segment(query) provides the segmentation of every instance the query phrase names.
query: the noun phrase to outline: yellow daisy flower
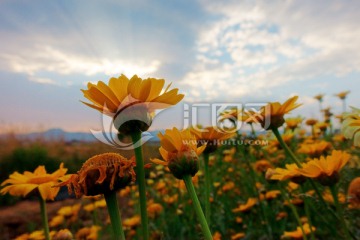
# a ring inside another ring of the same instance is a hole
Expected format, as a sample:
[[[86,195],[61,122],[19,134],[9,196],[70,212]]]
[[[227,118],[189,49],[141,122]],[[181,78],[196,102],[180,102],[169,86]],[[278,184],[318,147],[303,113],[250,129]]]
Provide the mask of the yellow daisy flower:
[[[169,90],[171,84],[168,85],[164,91],[163,88],[166,80],[162,79],[149,78],[144,80],[135,75],[129,80],[124,74],[119,77],[110,79],[108,85],[101,81],[96,84],[88,83],[87,90],[82,90],[84,97],[91,101],[91,103],[83,102],[84,104],[101,112],[102,113],[113,117],[115,126],[119,129],[120,132],[127,134],[137,130],[146,131],[151,124],[152,118],[151,116],[156,109],[163,109],[176,104],[182,100],[184,96],[183,94],[178,94],[178,89],[176,88]]]
[[[284,238],[301,239],[303,238],[303,233],[300,227],[296,227],[298,228],[296,230],[291,232],[287,232],[285,231],[281,238],[284,239]],[[306,235],[310,234],[312,229],[313,233],[316,229],[317,228],[313,227],[310,229],[310,227],[308,223],[306,223],[303,225],[303,229]]]
[[[297,128],[299,124],[301,124],[303,120],[303,118],[299,117],[295,117],[297,118],[288,118],[285,120],[286,124],[286,127],[289,129],[293,130]]]
[[[183,175],[189,174],[193,177],[198,171],[198,156],[205,150],[206,145],[197,148],[197,142],[195,136],[191,133],[189,129],[183,130],[179,130],[175,127],[172,129],[166,129],[165,134],[159,133],[158,136],[160,140],[161,147],[159,149],[160,154],[164,160],[155,159],[151,159],[152,162],[163,165],[168,167],[175,177],[182,179]]]
[[[206,148],[204,152],[209,153],[213,152],[217,149],[218,145],[220,145],[221,141],[223,141],[234,137],[237,134],[234,132],[225,132],[215,127],[211,126],[204,128],[194,128],[194,127],[190,129],[192,134],[194,134],[196,138],[201,145],[206,144]]]
[[[270,180],[277,180],[281,181],[289,179],[294,182],[298,183],[303,181],[303,179],[301,176],[301,175],[298,170],[299,170],[299,167],[295,164],[286,164],[284,168],[268,169],[266,174]]]
[[[316,99],[321,102],[322,102],[324,95],[325,94],[319,94],[315,96],[314,95],[314,99]]]
[[[9,179],[6,180],[0,185],[5,187],[1,189],[0,193],[4,194],[8,193],[14,196],[21,196],[25,197],[31,193],[39,194],[43,200],[54,200],[59,191],[59,188],[54,188],[53,186],[58,183],[58,179],[62,177],[66,174],[67,170],[66,168],[63,168],[63,163],[61,163],[59,169],[51,174],[47,173],[44,166],[40,166],[36,168],[34,172],[25,171],[23,174],[16,172],[10,175]]]
[[[341,92],[337,94],[334,95],[336,96],[343,100],[344,98],[345,100],[346,96],[351,92],[349,91],[345,91]]]
[[[350,154],[342,151],[333,150],[331,155],[327,156],[328,157],[321,156],[320,159],[314,159],[302,164],[302,168],[299,168],[297,171],[303,176],[316,179],[324,185],[331,185],[337,182],[339,177],[339,171],[343,168],[350,158]]]
[[[360,146],[360,109],[354,108],[353,107],[353,111],[350,113],[344,115],[344,120],[342,123],[342,128],[341,130],[346,139],[354,139],[354,146]]]
[[[278,102],[271,102],[269,103],[265,106],[261,108],[259,113],[251,112],[251,111],[246,114],[243,118],[243,119],[246,123],[249,119],[255,119],[257,123],[260,123],[263,128],[267,130],[273,129],[282,126],[285,121],[283,116],[287,113],[300,106],[301,104],[296,103],[298,96],[294,96],[286,101],[282,104]]]
[[[239,212],[247,212],[258,202],[257,198],[249,198],[245,204],[243,204],[239,205],[239,207],[232,210],[232,212],[236,213]]]
[[[312,158],[319,157],[325,152],[331,149],[332,147],[330,143],[322,140],[323,141],[319,141],[306,144],[308,143],[305,143],[301,144],[299,149],[298,150],[299,153],[303,153],[308,155]]]

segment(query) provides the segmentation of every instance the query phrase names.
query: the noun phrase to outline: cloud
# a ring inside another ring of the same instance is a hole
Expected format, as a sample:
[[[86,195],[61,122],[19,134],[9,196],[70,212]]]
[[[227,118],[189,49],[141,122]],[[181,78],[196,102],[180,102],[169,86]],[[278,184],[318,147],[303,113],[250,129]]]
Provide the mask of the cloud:
[[[230,99],[248,96],[276,88],[285,83],[310,79],[327,76],[345,77],[352,72],[360,72],[360,53],[357,46],[360,41],[360,29],[356,26],[360,19],[358,12],[360,8],[360,3],[352,1],[267,1],[228,1],[224,2],[202,1],[202,5],[208,12],[214,16],[215,20],[200,32],[197,39],[197,60],[192,70],[185,75],[182,81],[182,85],[192,87],[203,93],[205,99],[209,98],[213,99],[220,98]]]
[[[93,58],[83,55],[68,53],[54,48],[50,46],[37,46],[29,51],[29,49],[16,54],[8,54],[10,53],[1,54],[0,57],[3,61],[2,65],[5,69],[19,73],[23,73],[29,75],[31,80],[40,83],[54,83],[54,80],[50,80],[47,78],[38,77],[44,73],[48,73],[60,75],[81,74],[87,76],[92,76],[98,74],[104,74],[109,76],[118,75],[122,73],[131,76],[135,74],[142,75],[149,74],[155,72],[161,65],[159,61],[154,60],[149,63],[141,62],[133,62],[129,60],[101,58]]]
[[[30,77],[29,80],[33,82],[44,84],[52,84],[56,85],[56,83],[53,79],[45,78]]]

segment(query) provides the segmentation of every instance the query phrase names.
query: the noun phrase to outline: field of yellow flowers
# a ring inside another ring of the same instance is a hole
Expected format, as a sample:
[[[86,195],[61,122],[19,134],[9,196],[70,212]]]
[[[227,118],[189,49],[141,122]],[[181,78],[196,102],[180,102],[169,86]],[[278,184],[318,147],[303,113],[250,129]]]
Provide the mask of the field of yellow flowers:
[[[103,143],[84,143],[72,145],[61,143],[22,143],[10,137],[3,142],[1,152],[5,157],[1,163],[1,201],[4,205],[15,201],[32,200],[32,208],[38,208],[37,216],[29,216],[28,224],[21,228],[8,224],[4,218],[0,230],[5,239],[211,239],[360,239],[360,148],[360,110],[355,108],[346,113],[345,101],[348,91],[337,95],[344,104],[344,113],[334,120],[330,109],[322,109],[322,119],[287,118],[286,114],[302,106],[296,95],[284,102],[270,102],[258,111],[241,111],[229,108],[220,115],[220,122],[228,122],[227,127],[211,126],[194,126],[184,129],[171,128],[157,134],[160,140],[158,145],[141,144],[141,134],[149,128],[156,110],[170,107],[180,102],[185,96],[161,79],[142,79],[136,76],[129,79],[122,74],[119,78],[111,78],[107,84],[101,81],[96,84],[89,83],[83,94],[90,102],[83,103],[111,117],[118,132],[133,142],[133,151],[120,151]],[[252,132],[244,132],[236,128],[239,121],[251,127]],[[253,129],[257,124],[267,131],[261,135]],[[334,129],[333,121],[341,121],[341,129]],[[23,208],[15,211],[25,214],[29,209]],[[316,99],[321,103],[323,95],[317,95]],[[18,163],[11,164],[16,158]]]

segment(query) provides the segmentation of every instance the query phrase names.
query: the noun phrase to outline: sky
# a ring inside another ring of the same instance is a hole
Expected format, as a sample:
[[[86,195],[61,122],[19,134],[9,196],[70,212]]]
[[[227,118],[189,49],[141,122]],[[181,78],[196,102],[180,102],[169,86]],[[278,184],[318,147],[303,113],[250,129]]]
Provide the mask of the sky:
[[[202,118],[208,115],[212,105],[221,103],[252,104],[278,101],[282,102],[291,96],[298,95],[303,105],[290,116],[319,117],[319,103],[313,97],[318,94],[325,94],[323,107],[330,107],[336,115],[342,112],[342,103],[334,94],[347,90],[351,91],[347,99],[347,106],[360,107],[360,27],[360,1],[342,0],[263,1],[157,0],[152,1],[140,0],[106,0],[102,1],[88,0],[38,1],[0,0],[0,112],[0,132],[11,131],[27,132],[52,128],[61,128],[67,131],[88,131],[101,128],[101,114],[85,106],[79,100],[85,100],[80,90],[86,88],[87,82],[107,81],[124,73],[129,77],[135,74],[143,78],[152,77],[164,79],[186,96],[176,107],[160,112],[154,120],[152,130],[174,127],[183,127],[186,109],[193,108],[195,104],[204,104]]]

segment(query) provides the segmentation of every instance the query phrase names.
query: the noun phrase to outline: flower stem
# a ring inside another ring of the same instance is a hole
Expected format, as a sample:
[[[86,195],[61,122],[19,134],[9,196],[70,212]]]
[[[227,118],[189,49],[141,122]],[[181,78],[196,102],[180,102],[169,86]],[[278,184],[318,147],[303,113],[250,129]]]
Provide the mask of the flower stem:
[[[208,153],[204,153],[204,165],[205,183],[205,199],[204,203],[205,207],[205,213],[206,219],[209,225],[210,225],[210,211],[211,213],[210,206],[210,184],[211,182],[209,168],[209,155]]]
[[[284,192],[282,188],[280,188],[281,190],[282,195],[285,200],[289,203],[289,206],[292,211],[299,226],[303,234],[303,240],[307,240],[307,237],[305,232],[300,218],[296,208],[292,202],[291,204],[291,201],[287,194]]]
[[[104,194],[105,199],[107,206],[108,212],[110,217],[111,223],[113,229],[114,237],[115,240],[125,240],[125,237],[124,232],[122,226],[121,216],[119,210],[118,204],[116,191],[111,191],[111,192]]]
[[[314,240],[315,240],[315,237],[314,232],[312,228],[313,225],[312,224],[311,216],[309,206],[310,204],[308,200],[309,200],[306,195],[306,192],[303,186],[301,184],[301,189],[304,196],[304,204],[306,217],[307,217],[310,228],[311,239]]]
[[[132,140],[134,145],[138,143],[138,146],[134,148],[135,155],[136,159],[136,175],[138,184],[140,200],[141,223],[142,226],[143,240],[148,240],[149,238],[148,223],[147,208],[146,199],[145,179],[144,162],[143,160],[141,144],[139,144],[141,140],[141,132],[135,132],[131,134]]]
[[[46,208],[46,203],[44,199],[40,196],[39,195],[39,200],[41,212],[42,222],[43,223],[45,239],[48,240],[50,240],[49,228],[47,215]]]
[[[193,185],[192,180],[190,175],[186,175],[183,177],[183,181],[184,181],[189,194],[190,194],[194,208],[196,214],[200,222],[201,227],[205,238],[205,240],[211,240],[213,239],[207,222],[203,212],[201,208],[201,206],[195,191],[195,189]]]
[[[295,155],[283,140],[277,128],[273,128],[271,129],[274,134],[279,142],[281,146],[285,151],[292,159],[295,164],[299,167],[301,167],[301,163],[300,162]]]
[[[342,207],[339,202],[338,197],[337,191],[335,185],[331,185],[333,186],[330,186],[330,190],[332,194],[334,201],[334,202],[338,216],[338,218],[340,221],[343,231],[345,239],[350,239],[350,237],[348,229],[343,215],[343,211]]]

